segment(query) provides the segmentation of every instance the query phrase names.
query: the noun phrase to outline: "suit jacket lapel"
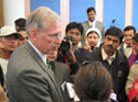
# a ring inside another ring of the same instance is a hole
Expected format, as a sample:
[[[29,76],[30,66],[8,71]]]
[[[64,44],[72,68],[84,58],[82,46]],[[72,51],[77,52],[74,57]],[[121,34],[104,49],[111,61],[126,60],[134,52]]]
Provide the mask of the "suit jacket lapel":
[[[29,52],[36,61],[40,66],[46,73],[48,76],[49,74],[49,77],[51,80],[55,85],[57,89],[60,94],[61,95],[61,94],[57,85],[57,82],[56,82],[54,77],[52,73],[48,70],[48,66],[46,66],[44,62],[43,62],[41,58],[37,53],[28,42],[24,44],[26,45],[25,46]],[[63,96],[61,96],[61,97],[62,97]]]
[[[97,27],[99,26],[96,20],[95,24],[95,28],[99,28]]]
[[[88,20],[86,23],[87,27],[88,30],[90,27]]]

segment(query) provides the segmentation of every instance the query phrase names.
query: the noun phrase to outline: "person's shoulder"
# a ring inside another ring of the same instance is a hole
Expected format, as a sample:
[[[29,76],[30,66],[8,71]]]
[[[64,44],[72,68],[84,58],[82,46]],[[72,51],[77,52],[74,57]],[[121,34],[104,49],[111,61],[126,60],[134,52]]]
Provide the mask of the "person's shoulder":
[[[92,52],[90,56],[90,60],[92,61],[96,61],[101,60],[101,48],[97,48],[93,51]]]
[[[116,58],[118,61],[118,63],[123,63],[127,65],[128,65],[128,60],[126,56],[123,54],[125,53],[123,53],[119,50],[116,51],[117,55],[116,57],[118,58]]]
[[[84,25],[88,24],[88,21],[85,21],[80,24]]]
[[[103,26],[105,26],[103,22],[99,21],[96,21],[97,24]]]
[[[92,54],[97,54],[95,53],[100,54],[101,53],[101,49],[102,48],[99,47],[95,48],[92,52]]]
[[[61,69],[67,70],[69,68],[68,65],[62,62],[56,61],[54,61],[55,66],[56,66]]]
[[[56,74],[63,73],[70,74],[70,70],[68,69],[70,69],[68,65],[62,62],[54,61],[55,69],[54,69]]]
[[[130,69],[130,71],[138,71],[138,60],[136,61],[132,64],[132,65]]]
[[[103,24],[105,24],[103,22],[96,20],[96,23]]]
[[[125,53],[123,53],[119,50],[116,51],[118,55],[119,60],[121,57],[121,59],[126,60],[127,60],[126,56],[123,54]]]
[[[80,48],[78,49],[74,52],[75,56],[80,56],[80,55],[84,57],[83,58],[90,55],[92,53],[90,52],[84,48]],[[79,57],[79,58],[80,58],[81,57]]]

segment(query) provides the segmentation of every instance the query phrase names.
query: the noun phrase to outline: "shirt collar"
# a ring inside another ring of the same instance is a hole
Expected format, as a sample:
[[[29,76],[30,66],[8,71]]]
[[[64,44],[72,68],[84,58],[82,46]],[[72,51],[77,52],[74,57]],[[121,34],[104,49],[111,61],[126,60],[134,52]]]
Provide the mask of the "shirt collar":
[[[108,56],[104,50],[104,48],[102,48],[101,51],[102,59],[105,60],[109,57]],[[111,56],[109,56],[113,59],[115,59],[116,52]]]
[[[34,45],[29,39],[28,42],[32,47],[38,54],[41,58],[44,63],[47,64],[46,60],[47,58],[48,57],[44,54],[34,46]]]
[[[94,28],[95,26],[96,20],[95,20],[92,22],[88,21],[89,25],[93,25]]]
[[[124,42],[124,47],[123,45],[124,49],[127,48],[128,45]]]
[[[77,46],[75,50],[73,52],[77,51],[79,48],[79,46]]]

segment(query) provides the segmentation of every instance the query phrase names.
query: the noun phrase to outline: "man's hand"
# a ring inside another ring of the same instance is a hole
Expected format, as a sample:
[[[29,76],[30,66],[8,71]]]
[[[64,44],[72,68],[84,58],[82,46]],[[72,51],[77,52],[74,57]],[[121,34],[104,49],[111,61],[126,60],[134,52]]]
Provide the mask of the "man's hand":
[[[66,52],[67,59],[73,64],[75,64],[77,61],[75,56],[71,50],[70,50]]]

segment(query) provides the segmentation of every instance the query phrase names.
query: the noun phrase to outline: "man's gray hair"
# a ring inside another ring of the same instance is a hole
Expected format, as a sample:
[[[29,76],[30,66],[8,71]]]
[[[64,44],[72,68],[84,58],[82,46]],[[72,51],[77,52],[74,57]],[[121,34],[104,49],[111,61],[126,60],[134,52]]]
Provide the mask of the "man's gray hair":
[[[46,24],[47,21],[51,21],[52,24],[55,24],[59,19],[60,21],[60,18],[58,14],[50,9],[51,8],[45,7],[41,7],[37,9],[31,13],[27,20],[26,25],[26,30],[29,36],[29,34],[31,29],[36,29],[40,32],[41,32],[48,28],[48,24],[47,26]]]

